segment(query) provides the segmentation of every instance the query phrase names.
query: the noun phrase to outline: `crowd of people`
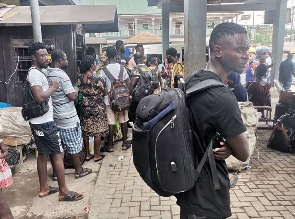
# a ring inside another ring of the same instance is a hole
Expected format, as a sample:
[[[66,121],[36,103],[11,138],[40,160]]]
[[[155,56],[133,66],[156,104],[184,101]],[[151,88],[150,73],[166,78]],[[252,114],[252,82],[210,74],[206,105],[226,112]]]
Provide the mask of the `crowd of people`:
[[[46,45],[41,42],[34,42],[29,47],[29,51],[32,58],[32,66],[28,73],[28,79],[36,102],[41,103],[48,100],[49,110],[43,115],[36,118],[31,118],[29,122],[38,151],[37,168],[40,185],[39,194],[40,198],[57,193],[60,201],[77,201],[83,199],[84,195],[68,189],[65,180],[65,172],[63,160],[65,151],[70,154],[74,164],[75,178],[87,177],[93,171],[89,168],[84,168],[81,164],[79,156],[84,147],[86,151],[86,161],[98,162],[103,160],[107,152],[114,152],[114,138],[115,132],[121,132],[122,136],[121,150],[128,150],[132,144],[132,140],[128,140],[128,129],[136,119],[136,111],[139,101],[146,96],[160,92],[164,88],[178,88],[183,74],[183,66],[177,57],[177,51],[174,47],[166,50],[166,58],[163,62],[158,57],[151,57],[148,62],[141,44],[136,45],[134,54],[127,54],[123,41],[118,40],[115,46],[109,46],[101,55],[96,55],[95,49],[91,47],[87,48],[86,53],[79,67],[77,82],[73,85],[65,70],[68,66],[67,54],[60,50],[54,50],[51,55],[52,61],[49,67]],[[181,209],[180,218],[184,219],[193,218],[227,218],[231,216],[229,191],[229,180],[225,160],[231,154],[241,161],[247,161],[249,154],[249,145],[245,134],[246,128],[242,121],[240,109],[237,102],[250,100],[256,105],[267,104],[259,102],[267,100],[256,93],[269,92],[270,85],[266,77],[270,67],[263,62],[254,70],[251,62],[246,70],[247,86],[241,85],[240,76],[249,60],[247,52],[249,48],[249,41],[246,30],[238,24],[232,23],[221,23],[215,27],[211,34],[209,43],[210,55],[206,69],[197,72],[186,80],[186,88],[192,87],[196,83],[210,78],[227,84],[228,86],[212,88],[202,94],[190,98],[189,104],[192,111],[193,117],[191,122],[201,137],[201,141],[208,144],[213,135],[217,132],[223,136],[226,142],[222,142],[214,150],[221,188],[217,191],[213,187],[210,171],[202,171],[194,188],[177,196],[177,203]],[[113,99],[113,94],[117,92],[115,85],[120,85],[121,92],[128,92],[129,102],[124,102],[124,106]],[[53,179],[58,181],[58,187],[50,187],[47,182],[47,160],[48,154],[53,168]],[[8,215],[3,218],[13,218],[0,192],[0,215]],[[89,143],[90,136],[94,138],[94,154],[90,152]],[[0,161],[4,156],[6,152],[1,143]],[[206,148],[198,148],[199,154],[201,158]],[[204,164],[204,170],[210,170],[209,163]],[[106,143],[102,145],[102,138]],[[283,66],[279,69],[287,68]]]

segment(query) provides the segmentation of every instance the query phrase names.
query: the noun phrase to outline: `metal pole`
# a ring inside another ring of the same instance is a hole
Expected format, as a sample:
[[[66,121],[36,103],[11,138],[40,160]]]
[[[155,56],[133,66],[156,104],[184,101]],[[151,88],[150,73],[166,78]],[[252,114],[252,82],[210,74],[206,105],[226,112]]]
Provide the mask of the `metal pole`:
[[[42,42],[42,34],[41,29],[40,16],[38,0],[30,0],[31,17],[32,21],[33,33],[33,37],[35,42]]]

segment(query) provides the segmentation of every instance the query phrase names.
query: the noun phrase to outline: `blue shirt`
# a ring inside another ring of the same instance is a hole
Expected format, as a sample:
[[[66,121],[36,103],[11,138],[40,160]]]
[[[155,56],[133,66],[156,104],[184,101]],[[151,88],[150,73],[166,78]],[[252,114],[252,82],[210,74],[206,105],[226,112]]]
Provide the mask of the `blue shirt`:
[[[251,72],[254,70],[250,67],[249,66],[246,70],[246,82],[254,81],[254,76],[251,75]]]

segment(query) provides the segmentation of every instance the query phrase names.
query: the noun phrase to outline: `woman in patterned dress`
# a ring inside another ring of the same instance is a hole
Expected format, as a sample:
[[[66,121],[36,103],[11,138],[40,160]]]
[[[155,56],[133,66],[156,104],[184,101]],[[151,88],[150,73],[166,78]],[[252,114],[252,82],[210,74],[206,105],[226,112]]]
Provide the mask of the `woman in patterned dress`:
[[[13,216],[9,207],[6,201],[5,201],[2,189],[5,188],[9,187],[13,182],[12,175],[10,168],[5,160],[5,158],[8,154],[8,152],[4,144],[2,139],[0,139],[0,218],[13,219]]]
[[[106,110],[106,106],[104,103],[103,99],[107,92],[106,85],[102,78],[94,76],[96,68],[95,58],[90,55],[86,55],[83,59],[80,65],[81,77],[78,78],[78,83],[79,91],[82,93],[83,97],[81,105],[81,113],[80,117],[83,136],[83,140],[86,151],[86,162],[94,158],[94,161],[97,162],[103,159],[105,155],[100,155],[100,151],[101,137],[106,137],[108,134],[108,126]],[[89,137],[94,137],[94,156],[90,154],[89,147]]]

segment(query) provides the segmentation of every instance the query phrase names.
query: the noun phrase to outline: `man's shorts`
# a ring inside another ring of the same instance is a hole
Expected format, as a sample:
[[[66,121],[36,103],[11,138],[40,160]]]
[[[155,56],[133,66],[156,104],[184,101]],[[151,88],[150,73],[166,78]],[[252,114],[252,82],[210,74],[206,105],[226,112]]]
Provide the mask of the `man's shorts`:
[[[59,134],[59,130],[56,125],[55,122],[51,121],[53,122],[49,122],[41,124],[32,124],[30,123],[31,130],[34,137],[37,148],[39,154],[59,154],[64,152]]]
[[[79,123],[76,124],[78,125],[74,128],[62,129],[60,129],[60,136],[63,147],[66,148],[67,152],[70,154],[76,154],[82,151],[82,144],[83,144],[81,127]]]
[[[128,116],[128,112],[127,110],[120,112],[115,112],[111,109],[109,105],[107,107],[106,105],[107,114],[108,124],[111,125],[115,125],[116,121],[116,114],[118,117],[118,119],[120,123],[124,123],[128,121],[129,120]]]

